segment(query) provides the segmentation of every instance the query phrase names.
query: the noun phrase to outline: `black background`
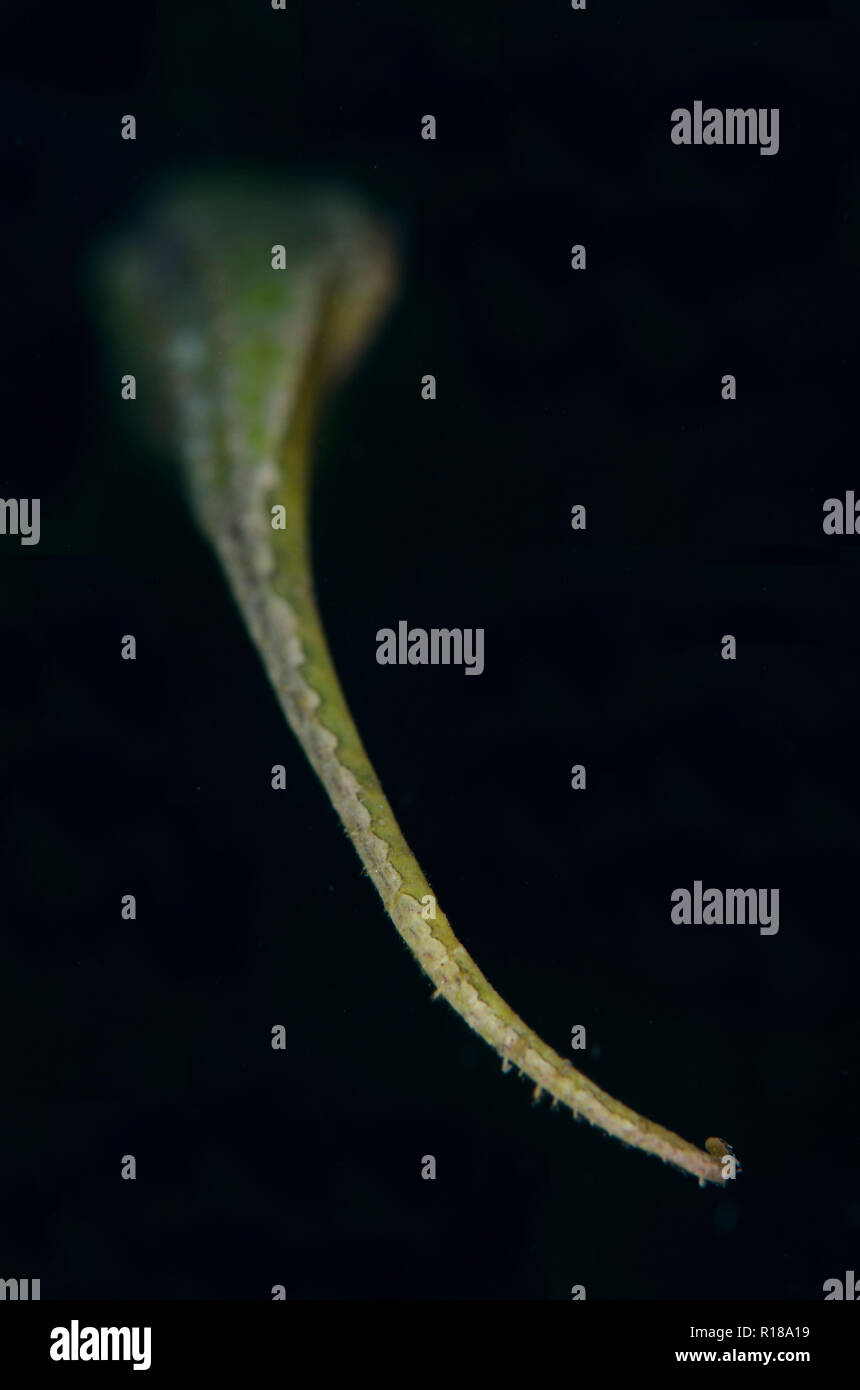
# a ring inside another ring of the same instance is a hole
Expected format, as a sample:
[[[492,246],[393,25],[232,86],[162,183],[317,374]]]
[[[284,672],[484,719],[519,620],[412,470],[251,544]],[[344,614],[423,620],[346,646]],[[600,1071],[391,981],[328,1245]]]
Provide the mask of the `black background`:
[[[859,538],[823,536],[822,502],[859,486],[855,418],[858,301],[857,14],[848,3],[746,14],[712,4],[705,19],[648,4],[353,3],[220,4],[22,8],[6,20],[3,157],[5,204],[2,496],[42,498],[41,545],[0,539],[3,626],[0,1277],[41,1277],[43,1297],[265,1298],[281,1283],[290,1298],[566,1298],[576,1283],[593,1299],[820,1298],[823,1281],[860,1266],[856,905]],[[165,171],[252,165],[279,179],[321,170],[359,189],[396,227],[405,260],[404,292],[362,368],[331,403],[320,429],[314,534],[320,603],[345,691],[403,829],[461,939],[511,1006],[563,1054],[575,1023],[586,1024],[590,1049],[573,1060],[612,1094],[697,1143],[716,1133],[734,1144],[745,1171],[727,1191],[712,1190],[542,1105],[430,990],[400,942],[283,720],[212,557],[118,402],[118,374],[95,325],[88,268],[95,247]],[[414,625],[486,628],[486,672],[377,666],[375,632],[404,618]],[[780,108],[780,153],[671,145],[670,112],[694,103]],[[699,877],[708,885],[780,888],[781,931],[671,925],[668,894]],[[137,894],[137,922],[120,921],[120,895]],[[588,506],[588,532],[570,531],[570,507]],[[575,762],[588,766],[588,792],[568,789]],[[138,661],[119,660],[122,634],[137,635]],[[289,791],[270,790],[270,767],[287,765]],[[587,245],[588,271],[570,270],[570,246]],[[423,373],[437,374],[438,401],[420,400]],[[723,373],[738,376],[738,401],[720,400]],[[738,661],[720,660],[722,634],[737,636]],[[137,142],[119,139],[123,114],[137,116]],[[419,139],[425,112],[438,119],[436,143]],[[434,1154],[438,1180],[420,1180],[421,1155]],[[125,1153],[137,1156],[137,1181],[119,1179]],[[269,1047],[273,1024],[287,1027],[286,1052]]]

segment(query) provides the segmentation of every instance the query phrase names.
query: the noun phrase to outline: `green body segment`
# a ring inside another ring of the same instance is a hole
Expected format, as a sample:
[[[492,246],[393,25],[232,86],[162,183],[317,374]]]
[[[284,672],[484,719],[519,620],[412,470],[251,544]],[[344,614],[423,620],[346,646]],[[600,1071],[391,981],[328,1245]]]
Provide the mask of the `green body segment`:
[[[503,1058],[576,1115],[708,1182],[724,1182],[715,1157],[632,1111],[594,1085],[527,1027],[493,989],[458,940],[438,904],[432,917],[421,904],[433,891],[401,833],[350,715],[316,610],[309,540],[310,448],[316,406],[328,388],[353,362],[391,301],[397,279],[395,248],[385,230],[353,199],[327,188],[284,192],[235,180],[203,180],[166,192],[133,234],[104,256],[103,282],[115,320],[113,331],[157,407],[157,433],[172,444],[182,466],[194,514],[216,551],[288,721],[321,780],[396,927],[442,996]],[[282,508],[283,527],[272,527],[273,508]]]

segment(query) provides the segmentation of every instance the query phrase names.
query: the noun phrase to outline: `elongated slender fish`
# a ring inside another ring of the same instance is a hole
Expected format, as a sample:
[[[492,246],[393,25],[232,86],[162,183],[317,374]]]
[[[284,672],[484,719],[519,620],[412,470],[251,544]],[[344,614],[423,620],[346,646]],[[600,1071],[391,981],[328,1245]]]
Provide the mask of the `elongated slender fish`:
[[[610,1134],[696,1176],[701,1183],[725,1181],[717,1157],[644,1118],[601,1090],[538,1037],[496,993],[455,935],[406,843],[360,739],[341,689],[317,612],[309,546],[309,449],[316,406],[325,391],[353,362],[393,298],[397,278],[395,249],[384,228],[354,199],[335,190],[283,190],[231,178],[205,178],[165,192],[132,234],[104,253],[102,283],[125,371],[137,375],[139,404],[152,410],[182,465],[192,510],[218,555],[285,715],[330,798],[398,931],[443,998],[504,1060],[534,1081],[536,1098],[543,1092]]]

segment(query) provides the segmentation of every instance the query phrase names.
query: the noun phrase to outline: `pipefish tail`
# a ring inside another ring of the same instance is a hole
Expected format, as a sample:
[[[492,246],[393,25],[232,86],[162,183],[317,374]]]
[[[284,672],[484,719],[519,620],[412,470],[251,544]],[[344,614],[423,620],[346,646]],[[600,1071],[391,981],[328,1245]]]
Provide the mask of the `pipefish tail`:
[[[332,189],[283,190],[234,178],[205,178],[167,189],[132,232],[101,253],[99,280],[110,335],[123,349],[122,361],[144,387],[140,404],[155,400],[162,439],[165,426],[182,471],[191,510],[218,557],[289,725],[316,771],[395,927],[441,996],[502,1058],[505,1071],[514,1066],[542,1092],[607,1133],[711,1184],[725,1182],[716,1157],[635,1112],[599,1088],[533,1032],[495,991],[454,933],[430,888],[398,825],[350,714],[317,612],[309,537],[310,458],[313,429],[320,402],[370,340],[397,291],[397,256],[391,236],[357,199]]]

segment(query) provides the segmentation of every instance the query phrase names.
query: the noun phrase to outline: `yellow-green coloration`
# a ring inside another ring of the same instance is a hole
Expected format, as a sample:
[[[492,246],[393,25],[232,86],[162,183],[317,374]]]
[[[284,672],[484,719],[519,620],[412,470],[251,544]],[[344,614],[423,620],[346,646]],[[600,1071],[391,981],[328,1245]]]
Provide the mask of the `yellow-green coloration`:
[[[454,934],[441,909],[425,922],[420,901],[432,891],[397,824],[356,730],[333,665],[315,603],[309,545],[309,458],[315,410],[326,389],[351,365],[391,301],[396,283],[396,256],[387,233],[351,198],[322,189],[287,192],[233,180],[201,180],[164,194],[135,234],[105,256],[103,281],[123,346],[123,370],[135,372],[168,412],[175,450],[180,457],[194,514],[217,552],[288,721],[336,808],[393,922],[442,997],[511,1065],[579,1117],[707,1182],[724,1182],[718,1158],[641,1116],[607,1095],[533,1033],[492,988]],[[287,270],[272,269],[272,247],[285,245]],[[272,529],[272,507],[285,508],[286,529]]]
[[[706,1140],[705,1147],[707,1152],[726,1169],[733,1166],[735,1173],[740,1173],[742,1169],[732,1147],[724,1141],[718,1137],[711,1137]],[[732,1165],[727,1165],[723,1160],[732,1159]]]

